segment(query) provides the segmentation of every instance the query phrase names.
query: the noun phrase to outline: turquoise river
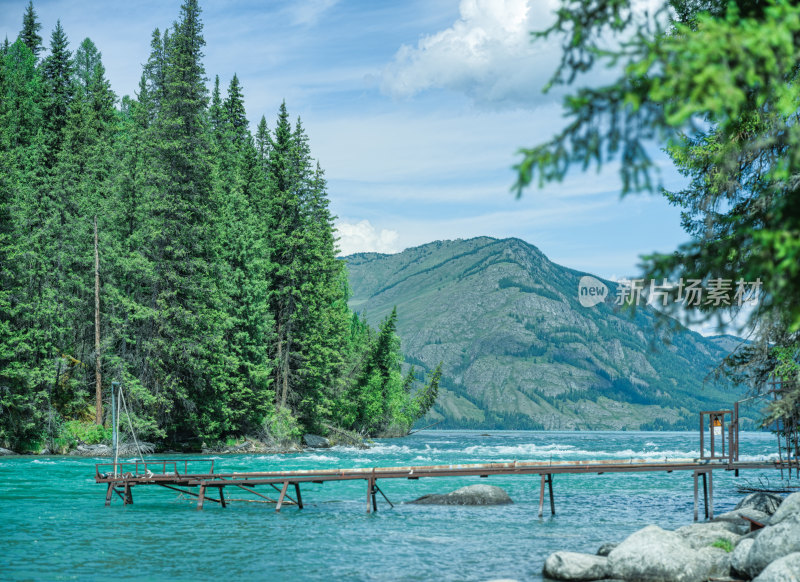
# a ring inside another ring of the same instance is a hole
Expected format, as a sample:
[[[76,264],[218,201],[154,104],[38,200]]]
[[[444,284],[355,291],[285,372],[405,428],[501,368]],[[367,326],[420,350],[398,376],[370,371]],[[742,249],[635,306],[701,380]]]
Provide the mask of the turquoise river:
[[[159,487],[134,487],[134,504],[124,507],[117,497],[109,508],[104,506],[105,487],[94,482],[95,464],[108,459],[21,456],[0,458],[0,580],[139,580],[392,581],[484,581],[493,579],[540,580],[545,556],[560,549],[593,553],[604,542],[617,541],[651,522],[672,528],[692,522],[693,492],[691,472],[554,476],[556,516],[551,518],[546,501],[544,518],[538,518],[539,476],[441,478],[385,481],[378,483],[395,506],[392,510],[379,495],[379,512],[365,513],[365,481],[304,485],[304,510],[289,505],[276,514],[273,504],[234,502],[225,509],[210,502],[199,512],[194,501]],[[215,459],[217,472],[551,460],[606,459],[674,459],[700,456],[697,433],[617,432],[440,431],[428,430],[401,439],[377,440],[370,449],[335,448],[282,455],[195,456]],[[459,507],[403,504],[427,493],[442,493],[476,482],[503,486],[515,504],[493,507]],[[737,478],[730,472],[714,471],[714,503],[717,513],[730,510],[741,496],[736,486],[780,483],[779,471],[746,471]],[[774,458],[776,437],[767,433],[741,433],[741,460]]]

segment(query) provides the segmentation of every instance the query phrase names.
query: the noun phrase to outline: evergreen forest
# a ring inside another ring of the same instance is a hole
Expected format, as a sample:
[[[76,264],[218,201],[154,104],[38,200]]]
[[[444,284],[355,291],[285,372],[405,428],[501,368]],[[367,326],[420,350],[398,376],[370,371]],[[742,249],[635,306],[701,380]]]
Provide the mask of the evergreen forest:
[[[375,330],[349,309],[346,264],[337,258],[337,241],[322,168],[312,157],[310,143],[300,118],[291,119],[284,102],[272,123],[262,116],[253,133],[244,106],[244,88],[235,74],[223,92],[219,77],[210,83],[203,65],[203,27],[198,0],[185,0],[174,25],[153,32],[136,96],[118,98],[107,80],[99,48],[87,37],[75,49],[58,22],[46,47],[32,2],[26,6],[18,39],[0,45],[0,445],[22,450],[68,447],[78,435],[108,436],[110,382],[121,382],[138,437],[163,444],[215,442],[249,436],[327,434],[332,430],[356,431],[364,436],[406,432],[435,402],[440,368],[422,383],[413,369],[403,376],[395,310]]]

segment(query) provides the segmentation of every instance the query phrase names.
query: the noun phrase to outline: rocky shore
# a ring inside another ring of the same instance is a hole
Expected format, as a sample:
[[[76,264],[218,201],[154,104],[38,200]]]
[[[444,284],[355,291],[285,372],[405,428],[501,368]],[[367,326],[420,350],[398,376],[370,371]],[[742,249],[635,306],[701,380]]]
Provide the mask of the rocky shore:
[[[618,543],[604,544],[595,555],[561,551],[553,553],[545,560],[543,571],[546,580],[586,581],[611,580],[660,582],[689,582],[751,580],[755,582],[800,582],[800,491],[784,498],[767,493],[754,493],[744,498],[735,509],[708,522],[690,524],[671,532],[651,524]]]
[[[322,449],[334,446],[345,446],[359,448],[369,448],[366,440],[358,435],[344,431],[340,431],[327,437],[305,433],[301,440],[288,440],[280,442],[266,442],[253,438],[246,437],[233,444],[202,445],[200,451],[196,449],[184,452],[207,454],[283,454],[300,452],[307,449]],[[67,451],[52,451],[46,448],[34,453],[23,453],[41,455],[66,454],[70,456],[93,457],[113,457],[113,448],[108,444],[86,444],[82,443]],[[140,450],[144,454],[178,452],[160,449],[156,444],[145,442],[139,442],[138,448],[134,442],[126,442],[119,445],[119,454],[123,456],[137,455]],[[0,447],[0,456],[7,456],[24,454]]]

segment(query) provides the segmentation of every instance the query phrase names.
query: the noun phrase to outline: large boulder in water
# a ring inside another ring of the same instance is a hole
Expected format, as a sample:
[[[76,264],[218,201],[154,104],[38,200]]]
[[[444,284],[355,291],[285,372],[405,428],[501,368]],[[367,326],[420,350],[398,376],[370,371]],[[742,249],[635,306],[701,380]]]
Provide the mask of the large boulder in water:
[[[14,452],[8,449],[7,449],[0,447],[0,456],[4,456],[15,455],[18,454]]]
[[[650,525],[634,533],[612,550],[608,556],[609,578],[616,578],[626,580],[644,580],[654,582],[700,582],[707,579],[717,565],[706,556],[692,548],[683,537],[674,532],[664,530],[656,525]]]
[[[477,484],[463,487],[444,495],[434,494],[425,495],[409,503],[418,504],[447,505],[467,505],[471,506],[494,505],[501,505],[514,503],[508,495],[502,488],[496,486],[481,484]]]
[[[544,576],[557,580],[580,581],[593,581],[607,578],[608,570],[608,558],[601,556],[563,551],[552,553],[545,561],[543,571]]]

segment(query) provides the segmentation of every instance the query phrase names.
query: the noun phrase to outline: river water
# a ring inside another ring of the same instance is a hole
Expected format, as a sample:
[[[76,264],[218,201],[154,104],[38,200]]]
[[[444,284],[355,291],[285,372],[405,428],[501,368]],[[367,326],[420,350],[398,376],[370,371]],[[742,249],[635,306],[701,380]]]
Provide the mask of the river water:
[[[104,506],[105,486],[94,483],[94,464],[108,459],[24,456],[0,458],[0,578],[6,580],[258,580],[281,581],[484,581],[492,579],[540,580],[544,557],[559,549],[594,553],[603,542],[619,540],[651,522],[671,529],[693,521],[693,485],[691,472],[554,476],[556,516],[550,517],[547,499],[544,518],[538,518],[539,476],[501,476],[378,481],[395,506],[392,510],[379,495],[379,512],[365,513],[365,481],[303,485],[304,510],[287,505],[277,514],[271,504],[234,502],[224,509],[208,501],[203,511],[197,511],[195,501],[158,487],[134,487],[134,504],[124,508],[117,497],[109,508]],[[418,465],[512,461],[562,461],[584,459],[647,459],[652,461],[700,456],[697,433],[492,431],[431,431],[399,439],[379,440],[368,450],[337,448],[286,455],[194,456],[198,459],[215,458],[215,472]],[[502,486],[514,501],[514,505],[489,507],[420,506],[401,503],[428,493],[443,493],[478,482]],[[736,490],[737,484],[780,483],[779,471],[744,471],[738,479],[727,471],[714,471],[714,504],[717,514],[731,509],[742,496]],[[775,458],[775,436],[764,433],[741,433],[740,459]],[[174,458],[165,454],[147,458]]]

